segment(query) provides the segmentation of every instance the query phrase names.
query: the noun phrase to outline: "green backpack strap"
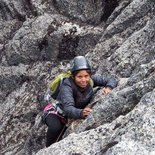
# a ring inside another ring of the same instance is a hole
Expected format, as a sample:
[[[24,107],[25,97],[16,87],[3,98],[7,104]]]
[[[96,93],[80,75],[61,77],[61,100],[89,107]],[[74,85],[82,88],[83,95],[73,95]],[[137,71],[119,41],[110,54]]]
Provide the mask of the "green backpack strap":
[[[94,83],[92,79],[91,78],[89,82],[91,86],[93,89]]]

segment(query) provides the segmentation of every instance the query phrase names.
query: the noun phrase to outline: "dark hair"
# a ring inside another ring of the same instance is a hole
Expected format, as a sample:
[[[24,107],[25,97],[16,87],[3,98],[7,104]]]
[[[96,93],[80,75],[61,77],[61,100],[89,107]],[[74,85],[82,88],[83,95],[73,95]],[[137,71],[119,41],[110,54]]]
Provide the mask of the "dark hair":
[[[72,74],[72,76],[74,79],[76,75],[81,71],[83,70],[77,70],[79,71],[74,71]],[[91,75],[91,70],[86,69],[82,69],[84,70],[89,74]]]

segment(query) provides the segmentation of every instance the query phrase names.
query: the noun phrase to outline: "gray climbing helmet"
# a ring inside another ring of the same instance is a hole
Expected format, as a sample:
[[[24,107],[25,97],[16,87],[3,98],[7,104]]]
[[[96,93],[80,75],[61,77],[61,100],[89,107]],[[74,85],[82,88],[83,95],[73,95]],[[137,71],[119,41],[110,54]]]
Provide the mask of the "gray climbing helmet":
[[[76,56],[71,63],[70,71],[73,73],[73,72],[85,69],[88,70],[89,70],[91,71],[91,67],[87,59],[83,56]]]

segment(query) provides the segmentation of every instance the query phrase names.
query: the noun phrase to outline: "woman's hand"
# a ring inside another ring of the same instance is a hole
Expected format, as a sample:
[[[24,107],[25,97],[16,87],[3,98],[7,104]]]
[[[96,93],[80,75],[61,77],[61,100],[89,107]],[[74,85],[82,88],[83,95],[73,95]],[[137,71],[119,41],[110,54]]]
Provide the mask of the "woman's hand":
[[[82,112],[83,117],[87,117],[92,111],[92,109],[88,107],[85,107]]]
[[[112,88],[108,87],[104,87],[102,91],[104,95],[109,94],[112,90]]]

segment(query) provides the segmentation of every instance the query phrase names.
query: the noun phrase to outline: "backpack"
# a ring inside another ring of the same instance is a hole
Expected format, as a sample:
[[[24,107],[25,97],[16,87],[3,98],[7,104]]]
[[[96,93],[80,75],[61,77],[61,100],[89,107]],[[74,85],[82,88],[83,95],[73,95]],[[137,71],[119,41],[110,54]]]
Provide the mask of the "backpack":
[[[55,99],[56,99],[59,92],[60,85],[61,85],[64,79],[71,77],[71,75],[72,75],[70,71],[65,72],[61,73],[54,78],[54,80],[52,80],[52,81],[49,85],[50,93],[52,98]]]
[[[70,71],[65,72],[61,73],[54,78],[54,80],[51,80],[53,81],[49,84],[50,94],[53,99],[56,99],[58,95],[60,86],[62,83],[64,79],[71,77],[71,75],[72,75]],[[90,85],[93,87],[94,84],[92,79],[90,79]]]

